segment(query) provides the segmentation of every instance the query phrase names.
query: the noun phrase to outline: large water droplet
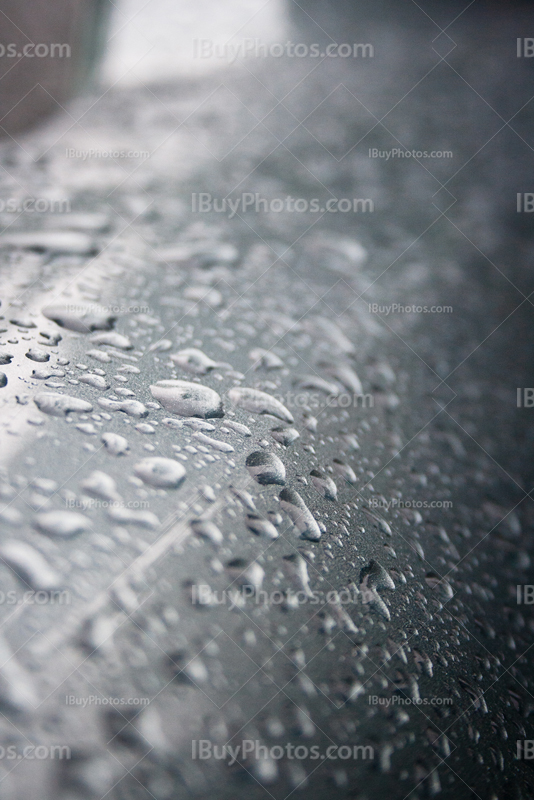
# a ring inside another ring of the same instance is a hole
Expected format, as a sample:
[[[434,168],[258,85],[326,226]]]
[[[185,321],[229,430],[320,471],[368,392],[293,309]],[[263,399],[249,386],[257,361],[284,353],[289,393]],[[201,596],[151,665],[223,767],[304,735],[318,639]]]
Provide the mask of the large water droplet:
[[[50,354],[42,349],[35,347],[28,349],[26,357],[31,360],[36,362],[43,363],[48,362],[50,358]]]
[[[255,389],[235,387],[227,393],[231,401],[235,406],[240,407],[252,413],[261,414],[267,414],[280,419],[285,422],[292,423],[294,422],[293,416],[287,408],[277,399],[266,393]]]
[[[115,331],[109,331],[96,334],[90,337],[90,341],[99,345],[105,345],[112,346],[119,349],[126,350],[133,349],[133,346],[129,338]]]
[[[121,435],[111,432],[102,433],[101,439],[109,453],[116,456],[128,454],[129,446],[127,439]]]
[[[92,411],[92,405],[86,401],[72,396],[46,392],[41,392],[34,396],[34,401],[38,408],[45,413],[54,416],[62,416],[72,412],[87,412]]]
[[[273,540],[278,538],[279,534],[274,525],[268,520],[255,513],[250,513],[246,515],[246,525],[251,532],[258,536]]]
[[[63,510],[56,510],[39,513],[34,519],[34,526],[41,532],[54,537],[68,538],[82,533],[91,529],[91,521],[83,515],[75,512]]]
[[[255,451],[248,456],[246,460],[246,465],[249,472],[259,484],[265,485],[272,484],[284,485],[286,476],[285,467],[281,460],[275,455],[271,453],[263,451]]]
[[[221,399],[218,393],[212,389],[199,384],[178,380],[163,380],[150,387],[153,396],[169,411],[182,416],[207,418],[222,417],[224,413]]]
[[[25,542],[14,540],[7,540],[0,547],[0,557],[22,581],[36,591],[48,591],[59,587],[60,581],[59,575],[52,569],[44,557],[34,548]]]
[[[294,441],[299,438],[300,434],[295,428],[291,427],[276,427],[271,432],[272,437],[278,442],[286,447],[290,446]]]
[[[171,356],[171,360],[180,367],[185,370],[194,374],[203,375],[216,368],[223,369],[232,369],[230,364],[223,362],[217,362],[213,360],[200,350],[196,348],[187,348]]]
[[[42,312],[47,318],[55,322],[62,327],[78,332],[87,333],[97,330],[110,330],[113,326],[116,320],[116,316],[110,314],[108,310],[103,307],[93,304],[76,302],[76,304],[56,304],[45,307]]]
[[[314,541],[318,541],[321,537],[321,532],[317,522],[299,494],[291,488],[284,488],[280,494],[280,503],[282,508],[288,515],[299,531],[302,537]]]
[[[93,471],[88,477],[81,481],[80,487],[84,493],[96,498],[106,500],[119,502],[121,497],[117,490],[116,484],[113,478],[106,473],[99,471]]]
[[[159,488],[177,488],[184,480],[186,473],[185,469],[182,464],[171,459],[156,457],[150,457],[138,462],[134,467],[134,473],[146,483]]]
[[[329,500],[335,501],[337,498],[337,487],[333,480],[328,476],[318,470],[314,469],[309,473],[312,479],[312,483],[318,492],[324,497]]]

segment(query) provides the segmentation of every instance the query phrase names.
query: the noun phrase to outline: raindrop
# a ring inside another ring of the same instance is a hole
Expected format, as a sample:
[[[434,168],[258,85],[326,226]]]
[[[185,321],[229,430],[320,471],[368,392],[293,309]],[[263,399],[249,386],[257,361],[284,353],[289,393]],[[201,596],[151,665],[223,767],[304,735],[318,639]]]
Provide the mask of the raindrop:
[[[227,363],[214,361],[199,349],[193,348],[188,348],[170,356],[171,360],[177,365],[183,369],[194,374],[203,375],[214,369],[232,369],[231,365]]]
[[[79,382],[86,384],[103,391],[109,389],[109,383],[101,376],[91,373],[87,373],[89,374],[84,374],[79,377]]]
[[[60,579],[58,575],[50,566],[44,557],[37,550],[27,543],[17,540],[9,540],[2,543],[0,547],[0,557],[22,581],[36,591],[48,591],[59,587]]]
[[[318,470],[314,469],[310,473],[313,485],[320,494],[327,499],[333,501],[337,500],[337,487],[333,480],[328,476]]]
[[[285,467],[281,460],[275,455],[271,453],[263,451],[255,451],[248,456],[246,460],[246,465],[249,472],[259,484],[264,485],[273,484],[284,485],[286,476]]]
[[[68,538],[87,531],[91,529],[91,523],[89,519],[81,514],[75,512],[63,510],[55,510],[39,513],[34,519],[34,525],[39,531],[53,537]]]
[[[224,537],[218,526],[213,522],[209,520],[197,519],[193,519],[190,523],[192,529],[195,534],[209,541],[216,546],[222,544]]]
[[[71,330],[83,333],[88,333],[97,330],[110,330],[113,326],[116,320],[116,316],[110,314],[106,308],[87,303],[78,303],[74,304],[56,304],[45,307],[42,313],[49,319],[55,322],[61,327]]]
[[[138,401],[132,400],[116,401],[106,398],[99,398],[98,401],[99,406],[107,410],[114,411],[121,411],[130,416],[141,418],[148,416],[149,412],[145,405]]]
[[[270,370],[282,368],[284,365],[283,361],[277,355],[271,351],[260,348],[256,348],[249,352],[249,357],[253,362],[253,369],[257,370],[261,367],[267,370]]]
[[[118,434],[110,432],[102,433],[101,439],[109,453],[115,456],[126,455],[130,447],[126,438]]]
[[[41,411],[52,416],[62,416],[72,412],[90,412],[93,408],[91,404],[81,399],[72,396],[46,392],[41,392],[34,396],[34,402]]]
[[[446,578],[442,578],[434,573],[430,572],[425,576],[425,581],[430,588],[438,594],[443,601],[451,600],[454,595],[454,592],[450,583]]]
[[[28,349],[26,357],[31,360],[36,362],[43,363],[48,362],[50,358],[50,354],[42,349],[35,347]]]
[[[284,488],[280,494],[280,503],[282,508],[288,515],[301,534],[301,537],[314,541],[318,541],[321,537],[321,532],[317,522],[299,494],[292,489]]]
[[[171,459],[158,457],[145,458],[134,466],[134,473],[146,483],[159,488],[176,488],[182,483],[185,478],[186,472],[183,465]]]
[[[248,529],[253,533],[258,536],[273,540],[278,538],[279,534],[274,525],[268,520],[255,513],[250,513],[246,515],[246,524]]]
[[[278,418],[285,422],[292,423],[294,422],[293,416],[285,406],[279,401],[267,393],[255,389],[247,388],[239,388],[237,387],[230,390],[227,394],[234,405],[252,413],[261,414],[267,414]]]
[[[91,237],[80,232],[68,231],[46,231],[21,232],[3,237],[3,244],[27,249],[31,249],[40,251],[47,250],[54,252],[78,255],[88,255],[95,252],[94,243]]]
[[[355,484],[357,481],[357,477],[353,469],[349,465],[342,461],[338,459],[333,459],[333,467],[336,472],[350,484]]]
[[[143,528],[152,529],[159,527],[160,523],[159,519],[154,513],[147,510],[129,508],[122,506],[110,506],[107,510],[108,516],[115,522],[121,525],[135,525]]]
[[[209,437],[202,432],[196,431],[193,435],[196,440],[218,451],[225,452],[234,452],[234,447],[226,442]]]
[[[163,380],[150,387],[153,396],[164,406],[166,410],[182,416],[207,418],[222,417],[224,413],[221,399],[218,393],[212,389],[199,384],[178,380]]]
[[[113,478],[106,473],[99,471],[93,471],[88,477],[81,481],[80,487],[84,493],[95,498],[112,501],[121,501],[121,497],[117,490],[116,484]]]
[[[276,427],[271,432],[272,437],[278,442],[286,447],[290,446],[300,435],[296,429],[291,427]]]
[[[119,349],[126,350],[133,349],[133,346],[129,338],[115,331],[109,331],[107,332],[98,333],[90,337],[90,341],[99,345],[105,345],[112,346]]]

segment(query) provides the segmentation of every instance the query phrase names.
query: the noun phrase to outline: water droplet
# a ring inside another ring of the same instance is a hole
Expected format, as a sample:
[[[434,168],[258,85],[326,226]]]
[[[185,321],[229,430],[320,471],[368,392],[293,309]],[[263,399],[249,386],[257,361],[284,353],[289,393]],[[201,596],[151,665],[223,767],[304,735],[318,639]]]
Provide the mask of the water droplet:
[[[55,510],[38,513],[34,519],[34,526],[41,532],[54,537],[68,538],[82,533],[91,529],[91,521],[86,517],[81,514],[74,512],[62,510]]]
[[[246,508],[253,512],[257,511],[256,510],[254,499],[246,490],[230,486],[229,488],[231,492],[243,505]]]
[[[333,467],[336,472],[350,484],[355,484],[357,481],[357,477],[353,469],[349,465],[342,461],[338,459],[333,459]]]
[[[110,384],[101,376],[91,373],[87,373],[89,374],[84,374],[79,377],[79,382],[86,384],[103,391],[109,389]]]
[[[14,356],[8,353],[4,352],[5,353],[0,353],[0,365],[4,366],[10,364]]]
[[[134,348],[129,338],[115,331],[109,331],[107,332],[98,333],[90,337],[90,341],[99,345],[108,345],[123,350],[129,350]]]
[[[153,396],[164,406],[166,410],[182,416],[207,418],[222,417],[224,413],[221,399],[218,393],[212,389],[199,384],[178,380],[163,380],[150,387]]]
[[[282,508],[288,515],[301,534],[301,537],[314,541],[318,541],[321,537],[321,532],[317,522],[299,494],[291,488],[284,488],[280,494],[280,503]]]
[[[224,538],[222,533],[216,524],[210,520],[197,519],[190,521],[191,528],[195,534],[209,541],[216,546],[222,544]]]
[[[36,591],[47,591],[60,587],[60,579],[58,575],[50,566],[44,557],[37,550],[27,543],[16,540],[9,540],[2,543],[0,547],[0,557],[24,583]]]
[[[267,370],[283,368],[284,364],[281,358],[271,351],[260,348],[256,348],[249,352],[249,357],[253,362],[253,369],[257,370],[261,367]]]
[[[227,394],[234,405],[252,413],[261,414],[267,414],[278,418],[285,422],[292,423],[294,422],[293,416],[285,406],[279,401],[267,393],[255,389],[247,388],[239,388],[237,387],[230,390]]]
[[[252,587],[256,592],[261,588],[265,574],[263,568],[256,562],[248,562],[240,558],[236,558],[226,564],[227,568],[231,575],[234,581],[243,587]]]
[[[97,330],[110,330],[116,321],[116,317],[109,313],[107,309],[93,304],[76,302],[76,304],[56,304],[45,307],[42,312],[47,318],[55,322],[61,327],[71,330],[83,333],[88,333]]]
[[[33,361],[43,363],[48,362],[50,358],[50,354],[42,349],[35,347],[28,349],[26,356],[27,358]]]
[[[8,383],[8,379],[4,372],[0,372],[0,388],[4,388],[7,384]]]
[[[314,469],[309,473],[312,479],[312,483],[318,492],[327,499],[333,501],[337,500],[337,487],[333,480],[328,476],[318,470]]]
[[[285,467],[281,460],[275,455],[271,453],[263,451],[255,451],[248,456],[246,460],[246,465],[249,472],[259,484],[264,485],[273,484],[284,485],[286,476]]]
[[[279,538],[279,533],[271,522],[257,514],[253,513],[246,514],[246,524],[249,530],[256,535],[264,537],[273,540]]]
[[[158,457],[150,457],[138,462],[134,467],[134,473],[146,483],[159,488],[176,488],[182,483],[185,478],[186,472],[182,464],[171,459]]]
[[[146,510],[129,508],[122,506],[110,506],[107,510],[108,516],[115,522],[121,525],[135,525],[143,528],[152,529],[159,527],[160,522],[157,516],[152,512]]]
[[[125,413],[129,416],[141,418],[148,416],[149,412],[145,405],[138,401],[132,400],[116,401],[106,398],[99,398],[98,401],[99,406],[107,410],[116,412],[120,411]]]
[[[3,244],[28,249],[41,251],[46,250],[63,254],[88,255],[96,251],[91,237],[80,232],[68,231],[37,231],[16,233],[3,237]]]
[[[358,396],[363,395],[363,388],[360,379],[350,365],[338,362],[333,364],[321,362],[319,366],[327,372],[332,377],[338,381],[349,391]]]
[[[371,560],[369,564],[361,570],[360,577],[360,591],[362,595],[362,603],[368,604],[389,621],[391,619],[389,610],[380,596],[378,592],[385,589],[394,590],[395,586],[393,580],[384,567],[374,560]]]
[[[110,432],[107,432],[102,434],[101,440],[109,453],[115,456],[126,455],[130,447],[126,438],[118,434]]]
[[[307,597],[314,597],[313,592],[309,584],[310,579],[309,576],[307,562],[303,556],[299,553],[293,553],[284,557],[284,561],[288,564],[292,577],[296,580],[298,589],[304,591]]]
[[[430,588],[438,594],[443,601],[451,600],[454,595],[454,592],[450,583],[446,578],[442,578],[434,573],[430,572],[425,576],[425,581]]]
[[[34,396],[34,402],[41,411],[52,416],[62,416],[72,412],[90,412],[93,408],[91,404],[81,399],[72,396],[46,392],[41,392]]]
[[[193,435],[194,438],[204,444],[216,450],[223,452],[234,452],[234,447],[226,442],[209,437],[200,431],[196,431]]]
[[[235,431],[244,437],[248,437],[252,436],[252,432],[250,430],[246,425],[236,422],[232,420],[225,420],[224,427],[220,430],[229,429]]]
[[[278,442],[286,447],[290,446],[294,441],[299,438],[300,434],[295,428],[289,427],[284,428],[282,427],[276,427],[271,432],[272,437]]]
[[[188,348],[178,352],[170,357],[173,362],[183,369],[194,374],[203,375],[214,369],[232,369],[231,365],[227,363],[214,361],[203,352],[196,348]]]
[[[85,494],[100,499],[114,501],[118,502],[121,501],[121,497],[117,490],[116,484],[113,478],[106,473],[99,471],[93,471],[89,476],[80,482],[80,487]]]

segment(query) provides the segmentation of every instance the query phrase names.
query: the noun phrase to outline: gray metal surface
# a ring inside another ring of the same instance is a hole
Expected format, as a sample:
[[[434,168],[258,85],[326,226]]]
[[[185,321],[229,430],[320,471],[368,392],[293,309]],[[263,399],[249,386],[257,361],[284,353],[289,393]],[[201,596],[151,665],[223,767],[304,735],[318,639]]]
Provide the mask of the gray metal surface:
[[[515,37],[527,35],[524,12],[473,6],[447,32],[458,46],[442,61],[431,45],[438,29],[414,3],[335,12],[319,3],[294,11],[294,39],[374,42],[374,59],[335,60],[259,59],[193,82],[110,92],[72,110],[76,123],[62,121],[2,148],[3,197],[68,198],[71,213],[3,215],[1,358],[7,383],[0,391],[3,472],[0,701],[0,746],[43,746],[44,758],[1,758],[2,798],[289,798],[531,798],[532,766],[517,757],[517,740],[531,740],[533,616],[528,605],[517,606],[516,586],[531,583],[530,409],[516,409],[516,388],[531,384],[531,243],[516,207],[516,192],[529,191],[531,66],[515,54]],[[373,213],[194,213],[191,195],[203,191],[220,200],[257,192],[263,198],[369,198]],[[317,748],[318,757],[193,759],[199,739],[218,744]],[[369,148],[453,150],[453,160],[369,159]],[[149,152],[146,159],[67,156],[91,148]],[[372,748],[351,758],[321,758],[330,747]],[[425,9],[444,28],[455,15],[449,7]],[[390,310],[392,305],[453,308],[451,313]],[[53,746],[69,747],[69,757],[50,757]],[[159,381],[193,381],[199,390]]]

